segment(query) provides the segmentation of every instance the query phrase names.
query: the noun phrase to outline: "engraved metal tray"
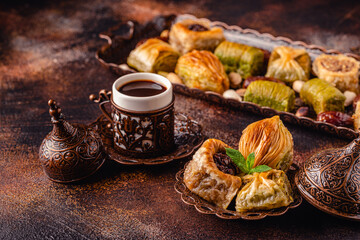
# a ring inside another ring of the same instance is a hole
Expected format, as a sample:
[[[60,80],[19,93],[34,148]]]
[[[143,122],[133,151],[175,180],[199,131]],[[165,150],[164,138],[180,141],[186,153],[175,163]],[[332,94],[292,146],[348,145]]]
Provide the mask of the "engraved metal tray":
[[[172,23],[189,18],[196,19],[196,17],[187,14],[175,16],[174,15],[166,16],[160,16],[145,24],[140,24],[130,21],[118,25],[99,35],[101,38],[105,39],[109,42],[102,46],[96,53],[96,57],[101,64],[106,68],[117,75],[122,75],[134,72],[134,70],[127,67],[126,62],[127,57],[132,49],[134,49],[138,41],[146,38],[159,36],[164,29],[169,29]],[[309,128],[340,137],[350,139],[356,138],[359,134],[352,129],[345,127],[338,127],[332,124],[322,122],[306,117],[298,117],[293,113],[278,111],[268,107],[262,107],[253,103],[242,101],[241,102],[231,99],[226,99],[217,93],[211,92],[207,92],[180,84],[174,84],[174,91],[178,93],[216,103],[225,107],[229,107],[244,110],[248,112],[266,117],[277,115],[285,122]],[[283,45],[299,48],[304,48],[309,54],[312,60],[317,56],[324,53],[331,54],[339,54],[340,52],[336,50],[328,50],[320,46],[314,45],[310,45],[300,41],[292,41],[291,39],[279,36],[275,37],[267,33],[261,33],[252,29],[243,29],[237,26],[229,26],[225,23],[216,21],[212,22],[206,19],[202,19],[210,22],[211,26],[217,26],[224,29],[224,34],[227,40],[246,44],[270,51],[276,46]],[[345,55],[353,57],[360,61],[360,56],[350,53],[344,53]]]
[[[294,164],[292,165],[287,173],[292,188],[294,201],[288,206],[269,210],[256,211],[240,212],[236,212],[234,208],[234,210],[224,209],[214,205],[215,204],[210,203],[194,193],[191,192],[186,186],[184,182],[184,172],[188,162],[181,171],[176,174],[176,182],[174,186],[176,191],[180,194],[183,202],[189,205],[193,205],[198,212],[205,214],[213,214],[220,218],[225,219],[234,219],[255,220],[259,220],[264,218],[268,216],[279,216],[285,214],[289,209],[298,207],[302,202],[302,198],[295,184],[294,179],[295,174],[298,170],[298,166]]]

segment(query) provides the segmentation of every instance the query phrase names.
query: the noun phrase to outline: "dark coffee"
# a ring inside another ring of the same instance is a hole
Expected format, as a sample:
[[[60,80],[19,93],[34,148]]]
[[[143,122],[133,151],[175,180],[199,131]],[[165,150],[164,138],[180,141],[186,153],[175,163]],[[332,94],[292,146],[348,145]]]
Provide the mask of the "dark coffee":
[[[141,97],[145,97],[157,95],[163,92],[167,89],[166,87],[159,84],[150,80],[144,80],[136,80],[125,84],[119,87],[118,90],[121,93],[130,96]]]

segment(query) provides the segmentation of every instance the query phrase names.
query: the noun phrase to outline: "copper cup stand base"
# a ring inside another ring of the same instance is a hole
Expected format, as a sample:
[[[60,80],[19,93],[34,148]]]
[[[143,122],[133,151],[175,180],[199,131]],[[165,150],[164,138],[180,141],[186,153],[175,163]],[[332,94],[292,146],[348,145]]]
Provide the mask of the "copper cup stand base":
[[[125,165],[153,165],[162,164],[187,157],[193,154],[201,145],[205,139],[201,132],[202,128],[200,124],[192,120],[184,114],[175,112],[174,131],[174,135],[175,145],[174,150],[166,154],[150,158],[136,158],[123,155],[118,152],[114,147],[112,130],[109,126],[110,122],[104,115],[100,115],[95,122],[89,125],[97,132],[98,132],[102,139],[106,154],[108,155],[109,159]]]

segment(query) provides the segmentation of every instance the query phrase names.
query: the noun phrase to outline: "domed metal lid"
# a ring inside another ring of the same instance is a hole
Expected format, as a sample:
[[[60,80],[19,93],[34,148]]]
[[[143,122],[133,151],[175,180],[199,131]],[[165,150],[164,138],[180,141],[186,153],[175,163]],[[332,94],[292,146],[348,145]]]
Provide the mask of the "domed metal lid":
[[[60,108],[56,104],[55,100],[49,100],[48,104],[50,108],[49,112],[52,117],[51,121],[53,125],[53,130],[46,136],[41,145],[39,151],[40,161],[45,172],[50,179],[56,182],[67,183],[77,181],[85,178],[93,174],[101,167],[105,160],[105,154],[103,150],[103,144],[101,139],[97,132],[84,125],[76,124],[71,124],[65,120]]]
[[[324,212],[345,218],[360,221],[360,137],[344,147],[337,149],[330,149],[322,151],[314,155],[308,160],[303,165],[297,173],[295,177],[296,184],[302,196],[311,204]]]

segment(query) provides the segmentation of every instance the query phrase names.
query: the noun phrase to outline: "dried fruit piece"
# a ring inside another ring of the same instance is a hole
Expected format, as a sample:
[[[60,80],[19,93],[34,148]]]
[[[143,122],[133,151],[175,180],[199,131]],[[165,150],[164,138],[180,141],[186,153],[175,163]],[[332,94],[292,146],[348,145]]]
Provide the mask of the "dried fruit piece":
[[[336,126],[345,127],[352,127],[354,123],[352,117],[344,113],[340,112],[333,111],[329,111],[327,112],[323,112],[319,114],[318,113],[317,120],[318,121],[324,122],[332,124]]]

